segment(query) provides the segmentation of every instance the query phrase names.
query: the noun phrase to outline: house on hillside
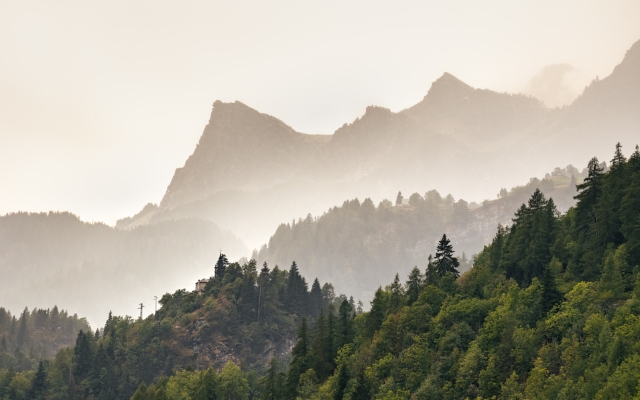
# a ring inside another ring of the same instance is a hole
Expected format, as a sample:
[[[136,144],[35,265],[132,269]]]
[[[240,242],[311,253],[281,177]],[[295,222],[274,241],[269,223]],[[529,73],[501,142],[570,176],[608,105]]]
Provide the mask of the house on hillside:
[[[201,279],[197,281],[195,285],[195,291],[193,291],[199,294],[199,295],[203,295],[206,286],[209,281],[209,279]]]
[[[401,205],[404,206],[409,206],[409,199],[403,198],[402,201]]]

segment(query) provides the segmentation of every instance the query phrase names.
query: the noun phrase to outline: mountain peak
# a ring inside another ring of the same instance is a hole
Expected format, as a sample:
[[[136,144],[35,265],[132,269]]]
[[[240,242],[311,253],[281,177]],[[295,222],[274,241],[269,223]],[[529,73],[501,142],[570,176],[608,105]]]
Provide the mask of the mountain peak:
[[[449,91],[473,91],[474,88],[465,83],[451,74],[445,71],[442,76],[432,83],[432,85],[427,95],[428,97],[432,92]]]

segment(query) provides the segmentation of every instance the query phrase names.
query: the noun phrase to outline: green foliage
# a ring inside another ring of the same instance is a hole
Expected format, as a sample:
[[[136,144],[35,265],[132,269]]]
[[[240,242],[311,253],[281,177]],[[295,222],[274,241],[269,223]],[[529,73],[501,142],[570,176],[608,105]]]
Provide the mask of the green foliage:
[[[354,302],[333,293],[333,286],[315,281],[310,292],[295,263],[288,272],[264,267],[258,274],[255,261],[228,264],[223,278],[208,285],[203,296],[182,291],[161,298],[162,309],[153,317],[135,322],[129,318],[110,317],[101,334],[80,331],[74,349],[61,350],[52,361],[40,363],[37,371],[0,370],[0,398],[21,399],[39,392],[52,399],[74,398],[197,399],[213,398],[358,399],[629,399],[638,398],[640,375],[640,270],[635,251],[640,245],[633,222],[640,218],[640,209],[634,204],[640,153],[626,161],[618,145],[610,171],[605,172],[595,158],[590,164],[588,179],[578,187],[578,205],[562,216],[556,211],[554,202],[536,189],[516,213],[511,227],[499,227],[493,242],[474,258],[473,268],[458,278],[452,243],[444,235],[423,277],[419,269],[412,270],[403,286],[398,274],[390,285],[376,291],[369,311],[356,315]],[[254,355],[280,351],[279,340],[291,339],[298,323],[298,332],[286,377],[273,356],[267,365]],[[243,361],[244,371],[236,364],[211,365],[207,346],[215,346],[218,352],[234,347],[226,356]],[[433,194],[411,200],[417,206],[434,198]],[[18,366],[25,354],[18,348],[12,354]],[[18,318],[10,318],[7,326],[19,332]],[[249,368],[264,371],[259,380]]]

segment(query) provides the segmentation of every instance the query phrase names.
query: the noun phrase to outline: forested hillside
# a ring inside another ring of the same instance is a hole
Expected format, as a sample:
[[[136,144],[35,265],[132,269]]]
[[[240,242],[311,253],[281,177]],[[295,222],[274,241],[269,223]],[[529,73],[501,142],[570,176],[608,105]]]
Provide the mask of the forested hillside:
[[[330,283],[322,285],[315,279],[310,285],[299,273],[295,262],[288,270],[262,265],[259,269],[254,260],[241,264],[228,262],[223,253],[215,264],[215,276],[211,278],[201,294],[181,290],[163,296],[160,300],[161,307],[153,316],[135,321],[130,317],[109,316],[104,326],[94,332],[86,328],[75,336],[75,348],[60,350],[54,360],[42,362],[40,376],[32,371],[18,372],[28,368],[16,368],[16,363],[0,367],[0,398],[6,395],[11,399],[36,398],[71,398],[128,399],[141,383],[150,384],[162,377],[171,377],[178,387],[167,386],[168,398],[188,398],[175,393],[188,391],[191,371],[210,368],[209,373],[222,369],[220,380],[230,379],[227,390],[245,390],[255,396],[260,390],[259,376],[273,357],[282,358],[285,364],[295,340],[296,326],[305,318],[312,320],[318,317],[323,309],[334,310],[344,301],[356,310],[353,299],[349,302],[344,295],[336,296]],[[246,372],[241,372],[237,365],[242,365]],[[38,365],[31,360],[32,370]]]
[[[28,306],[54,303],[66,309],[71,309],[93,322],[102,321],[110,309],[119,314],[135,315],[138,302],[151,303],[154,295],[160,296],[178,285],[191,287],[196,279],[200,278],[217,259],[221,247],[234,258],[247,254],[247,250],[241,241],[229,233],[219,229],[211,222],[196,220],[169,221],[128,230],[115,229],[104,224],[83,222],[72,213],[12,213],[0,217],[0,277],[1,283],[0,304],[16,314]]]
[[[559,214],[552,199],[547,199],[538,189],[516,213],[510,227],[500,227],[492,243],[477,256],[472,270],[457,279],[446,245],[439,246],[439,252],[425,272],[414,269],[404,286],[397,278],[390,286],[377,291],[370,311],[353,320],[353,341],[339,348],[326,345],[321,351],[315,343],[331,343],[326,323],[319,319],[310,328],[300,327],[283,397],[315,399],[461,399],[465,398],[534,399],[629,399],[637,397],[640,374],[640,200],[640,151],[636,150],[627,162],[618,146],[609,172],[604,173],[597,159],[590,161],[586,181],[579,186],[578,204],[563,216]],[[334,360],[325,366],[324,359]]]
[[[557,168],[542,179],[533,178],[525,185],[501,190],[496,200],[486,201],[481,204],[469,203],[462,199],[456,201],[451,195],[442,196],[434,189],[423,194],[415,193],[404,197],[409,203],[401,206],[388,200],[376,205],[368,198],[361,202],[357,199],[344,202],[341,207],[334,207],[316,219],[309,214],[306,218],[280,225],[267,244],[251,256],[262,263],[285,265],[292,260],[297,260],[304,275],[318,277],[322,280],[334,282],[337,290],[352,293],[356,298],[371,299],[376,288],[383,282],[389,282],[397,272],[404,276],[415,266],[426,268],[429,254],[433,254],[438,240],[445,231],[456,244],[456,248],[462,261],[462,272],[469,268],[472,256],[482,250],[483,246],[490,243],[498,225],[510,223],[513,214],[535,189],[540,189],[546,196],[556,198],[559,211],[566,211],[574,204],[575,184],[586,177],[586,168],[581,172],[571,165],[564,168]]]
[[[413,268],[403,284],[398,274],[391,284],[377,290],[368,313],[343,296],[334,296],[332,286],[314,281],[310,288],[294,263],[288,271],[258,265],[253,260],[244,264],[228,263],[222,254],[215,267],[215,274],[200,294],[181,291],[162,297],[162,309],[142,321],[110,316],[103,330],[79,333],[74,349],[60,351],[53,361],[40,363],[36,371],[0,370],[0,395],[13,399],[68,398],[200,399],[215,398],[244,399],[480,399],[632,399],[637,396],[640,379],[640,164],[639,148],[626,160],[619,145],[606,173],[595,157],[589,164],[587,177],[578,185],[577,204],[564,214],[558,212],[554,201],[537,189],[514,215],[511,225],[499,227],[492,242],[475,257],[473,268],[460,276],[455,242],[442,235],[426,269]]]
[[[34,309],[30,311],[26,307],[18,318],[0,306],[0,369],[14,368],[19,371],[34,369],[37,364],[38,360],[51,359],[61,348],[72,346],[79,330],[88,330],[89,326],[85,318],[80,318],[75,314],[71,316],[64,310],[59,310],[56,305],[51,309]]]

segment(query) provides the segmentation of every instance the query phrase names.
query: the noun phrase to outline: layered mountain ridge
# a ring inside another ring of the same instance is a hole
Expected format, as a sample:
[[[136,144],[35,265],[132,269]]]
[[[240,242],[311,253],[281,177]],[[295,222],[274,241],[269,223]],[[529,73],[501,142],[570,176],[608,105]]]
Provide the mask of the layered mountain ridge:
[[[252,247],[264,243],[280,223],[309,213],[318,214],[348,198],[371,198],[375,201],[393,197],[398,190],[411,193],[433,189],[469,200],[480,201],[492,197],[502,187],[514,186],[532,176],[539,176],[559,165],[583,165],[594,155],[609,157],[615,143],[619,141],[628,148],[635,146],[640,134],[640,40],[629,49],[622,61],[607,78],[593,81],[572,105],[561,108],[550,108],[534,97],[474,88],[446,72],[433,83],[423,101],[398,113],[382,107],[369,106],[361,117],[337,129],[333,135],[310,135],[298,132],[277,118],[261,113],[239,102],[229,103],[215,101],[209,121],[196,148],[183,167],[177,169],[159,208],[127,223],[129,227],[171,219],[193,217],[212,220],[222,228],[231,230]]]

